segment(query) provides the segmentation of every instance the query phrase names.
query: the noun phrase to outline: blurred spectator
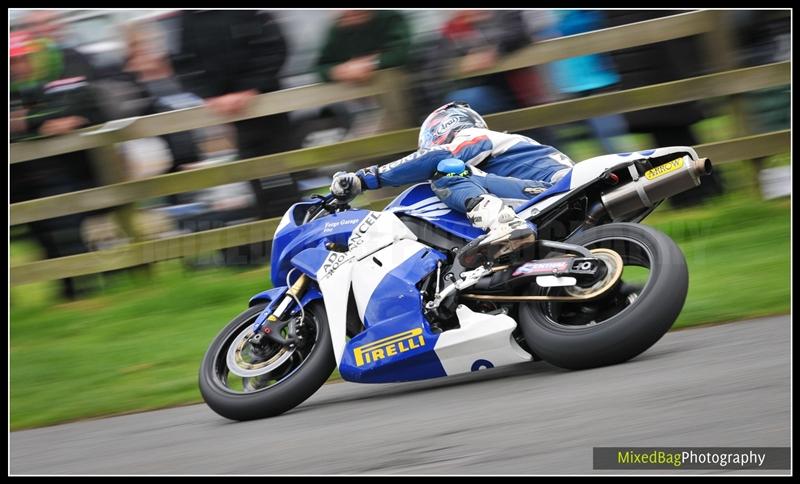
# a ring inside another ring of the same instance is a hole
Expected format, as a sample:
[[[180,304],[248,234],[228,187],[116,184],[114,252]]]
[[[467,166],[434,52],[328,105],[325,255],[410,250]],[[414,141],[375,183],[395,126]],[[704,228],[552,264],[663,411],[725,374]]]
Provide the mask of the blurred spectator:
[[[279,73],[286,59],[287,51],[284,37],[278,24],[269,12],[250,10],[232,10],[210,11],[182,11],[179,16],[180,34],[179,54],[173,59],[173,65],[186,89],[202,98],[210,109],[222,116],[232,116],[244,113],[257,95],[280,89]],[[286,112],[234,122],[239,158],[251,158],[293,149],[289,117]],[[288,174],[250,181],[256,195],[260,219],[282,215],[289,206],[299,198],[298,188],[292,176]]]
[[[551,63],[553,82],[559,91],[570,96],[583,97],[607,92],[618,89],[620,78],[615,71],[610,58],[602,54],[592,54],[565,59]],[[602,28],[602,12],[586,10],[559,10],[554,12],[557,21],[553,28],[560,36],[574,35]],[[627,134],[627,125],[624,117],[620,113],[593,118],[586,121],[606,153],[616,153],[625,149],[616,145],[612,137]]]
[[[518,12],[508,11],[467,10],[455,12],[441,29],[443,44],[439,59],[455,61],[459,72],[463,74],[468,74],[493,67],[500,57],[528,44],[529,38]],[[446,93],[444,101],[461,101],[469,103],[471,107],[481,114],[488,114],[509,110],[520,104],[514,97],[506,72],[462,79],[454,82],[455,88]]]
[[[316,70],[324,81],[359,83],[369,81],[376,70],[404,66],[408,60],[410,41],[410,30],[407,22],[402,13],[386,10],[363,11],[359,10],[344,10],[335,20],[328,33],[317,62]]]
[[[734,25],[739,52],[739,67],[747,67],[776,62],[786,61],[790,59],[791,36],[791,19],[788,11],[772,10],[738,10],[732,13],[735,23]],[[748,128],[755,133],[786,129],[790,126],[790,88],[786,86],[743,93]]]
[[[388,10],[343,10],[336,15],[326,34],[316,61],[315,70],[322,81],[359,84],[369,82],[377,70],[405,66],[409,60],[411,37],[410,26],[405,16],[399,12]],[[353,133],[357,135],[372,134],[372,131],[386,128],[385,124],[394,122],[385,117],[381,123],[376,115],[381,112],[381,107],[375,98],[362,98],[326,106],[324,110],[332,111],[341,119],[350,119],[354,125]],[[356,120],[369,120],[365,125]]]
[[[86,126],[97,124],[105,120],[88,78],[80,75],[56,44],[48,38],[35,38],[27,32],[14,32],[10,39],[10,60],[11,142],[33,137],[62,135]],[[11,187],[10,202],[15,203],[90,188],[97,185],[87,152],[79,151],[12,164],[10,168]],[[66,256],[88,251],[80,232],[81,222],[91,213],[80,213],[29,223],[31,233],[45,251],[48,259]],[[62,295],[69,299],[74,299],[89,289],[89,277],[62,279]]]
[[[25,31],[12,32],[9,39],[10,98],[10,137],[12,142],[35,134],[29,131],[27,117],[28,111],[26,107],[34,93],[36,86],[35,78],[39,77],[35,73],[35,67],[32,54],[39,49],[31,41],[30,35]]]
[[[621,88],[626,90],[700,75],[704,64],[700,56],[701,50],[697,37],[692,36],[615,51],[611,53],[621,79]],[[649,133],[655,138],[656,146],[693,146],[699,143],[692,131],[691,126],[705,117],[699,102],[688,102],[625,113],[630,131]],[[677,206],[687,206],[701,202],[705,197],[722,193],[723,188],[719,170],[715,170],[700,186],[670,198],[670,203]],[[680,11],[648,10],[607,10],[605,14],[607,28],[684,13]]]
[[[431,112],[431,106],[437,107],[444,104],[443,99],[451,88],[451,82],[448,78],[449,63],[443,61],[444,41],[439,32],[430,31],[414,39],[410,49],[408,69],[410,84],[410,96],[413,101],[412,106],[415,124],[420,125]]]
[[[90,81],[95,81],[98,77],[97,73],[92,64],[86,56],[75,49],[67,45],[63,29],[63,24],[59,17],[59,11],[51,10],[31,10],[24,18],[24,24],[32,38],[52,43],[54,48],[58,51],[63,67],[61,75],[66,78],[81,76]]]
[[[437,105],[452,101],[465,102],[482,115],[511,110],[545,102],[545,95],[539,74],[535,68],[525,68],[485,75],[465,78],[452,82],[446,80],[454,62],[460,74],[470,74],[493,67],[502,57],[530,44],[532,40],[520,11],[465,10],[455,12],[441,29],[439,43],[426,51],[431,58],[427,64],[433,70],[426,81],[435,84],[444,82],[447,87],[441,99],[437,99]],[[522,133],[546,144],[552,144],[554,140],[548,128],[539,128]],[[422,112],[428,112],[437,106],[422,106]]]
[[[171,64],[164,34],[154,22],[139,22],[127,26],[126,33],[127,54],[123,78],[133,86],[132,98],[128,104],[133,104],[124,117],[152,114],[202,105],[203,101],[197,96],[184,90],[176,78]],[[167,134],[160,137],[168,144],[172,159],[172,165],[169,172],[175,172],[183,164],[199,161],[200,157],[192,131]]]
[[[739,67],[746,67],[790,60],[791,44],[791,21],[790,12],[777,10],[738,10],[733,13],[735,37],[738,41]],[[761,133],[791,128],[791,87],[787,85],[778,87],[746,92],[741,95],[746,126],[749,133]],[[767,189],[770,185],[763,182],[771,177],[779,179],[790,178],[789,167],[785,166],[762,170],[766,157],[754,159],[763,196],[767,196],[773,190]],[[787,193],[782,190],[777,190],[778,194]]]

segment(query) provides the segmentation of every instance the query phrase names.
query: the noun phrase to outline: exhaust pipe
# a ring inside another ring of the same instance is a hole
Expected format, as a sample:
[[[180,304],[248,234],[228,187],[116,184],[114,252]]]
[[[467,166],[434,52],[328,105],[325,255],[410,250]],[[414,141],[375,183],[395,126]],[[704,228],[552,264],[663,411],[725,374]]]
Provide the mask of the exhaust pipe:
[[[644,176],[640,176],[634,165],[629,166],[634,180],[613,190],[600,195],[602,202],[612,219],[649,207],[662,200],[700,185],[700,177],[712,174],[712,162],[707,158],[702,158],[695,160],[687,155],[653,168],[645,172]]]

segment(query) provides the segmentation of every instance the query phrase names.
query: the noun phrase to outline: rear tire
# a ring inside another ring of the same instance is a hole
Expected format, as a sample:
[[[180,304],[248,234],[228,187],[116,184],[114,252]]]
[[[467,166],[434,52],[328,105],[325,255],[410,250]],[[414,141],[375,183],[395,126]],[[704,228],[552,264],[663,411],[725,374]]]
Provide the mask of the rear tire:
[[[646,256],[650,257],[648,281],[631,303],[628,298],[630,285],[620,284],[610,290],[607,301],[624,301],[619,307],[619,311],[605,319],[584,324],[570,325],[558,321],[558,315],[567,312],[560,309],[553,309],[554,305],[572,306],[580,303],[521,303],[519,309],[520,325],[527,343],[535,353],[551,364],[568,369],[583,369],[620,363],[635,357],[655,344],[670,328],[682,310],[688,289],[688,271],[684,256],[674,241],[660,231],[644,225],[626,223],[615,223],[592,228],[566,241],[591,248],[604,247],[611,248],[619,253],[627,265],[636,265]],[[546,294],[546,290],[533,283],[531,293],[540,295]],[[612,313],[617,309],[613,305]]]
[[[265,304],[253,306],[238,316],[220,332],[208,349],[202,362],[199,374],[199,385],[202,396],[210,408],[223,417],[240,421],[272,417],[288,411],[303,402],[318,390],[327,380],[335,368],[335,361],[325,309],[321,301],[313,301],[305,307],[306,314],[314,316],[316,329],[316,341],[309,355],[286,378],[267,388],[248,393],[234,391],[224,386],[221,382],[220,374],[226,371],[221,365],[225,365],[225,357],[232,339],[244,329],[265,308]]]

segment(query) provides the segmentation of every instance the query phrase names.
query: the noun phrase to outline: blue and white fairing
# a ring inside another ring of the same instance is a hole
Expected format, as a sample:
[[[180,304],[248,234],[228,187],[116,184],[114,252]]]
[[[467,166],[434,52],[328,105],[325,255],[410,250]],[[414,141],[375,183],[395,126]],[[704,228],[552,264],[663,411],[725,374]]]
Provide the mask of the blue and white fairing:
[[[272,247],[271,260],[271,277],[273,288],[261,292],[250,298],[249,306],[264,303],[268,304],[254,322],[254,328],[260,327],[284,297],[288,289],[287,276],[292,269],[297,268],[308,274],[313,274],[332,253],[323,248],[329,242],[346,245],[354,228],[364,218],[368,211],[358,209],[329,215],[308,223],[301,225],[303,217],[308,209],[321,203],[318,201],[296,203],[285,213],[276,229]],[[316,285],[311,285],[301,299],[303,306],[323,296]],[[300,275],[296,270],[289,283],[293,283]]]
[[[335,255],[335,260],[326,259],[326,263],[319,267],[315,278],[323,295],[336,359],[341,376],[346,380],[367,383],[378,383],[417,380],[455,374],[530,360],[530,356],[517,345],[511,334],[516,327],[514,320],[507,316],[478,314],[461,305],[457,310],[460,328],[440,333],[433,332],[424,315],[419,283],[436,269],[438,264],[445,261],[445,255],[421,243],[393,212],[369,212],[355,228],[348,243],[349,251]],[[364,330],[350,340],[346,340],[347,306],[351,289],[359,317],[364,325]]]
[[[301,208],[309,208],[320,202],[301,202],[294,205],[285,213],[278,226],[273,241],[271,257],[271,277],[274,287],[285,286],[287,273],[293,268],[291,259],[307,248],[322,248],[330,241],[340,245],[346,246],[352,232],[358,224],[369,212],[365,210],[355,209],[339,213],[331,214],[306,224],[300,225],[305,211]],[[295,220],[295,214],[300,215],[300,220]]]
[[[640,151],[605,155],[588,159],[575,164],[569,172],[552,187],[528,201],[515,207],[515,211],[523,218],[535,220],[540,215],[563,199],[571,194],[581,190],[594,183],[606,172],[615,170],[630,164],[634,161],[649,158],[656,158],[669,155],[680,155],[689,154],[695,161],[699,158],[693,147],[677,146]]]
[[[384,210],[395,213],[401,213],[425,220],[434,225],[452,234],[467,240],[471,240],[483,234],[482,230],[473,226],[464,214],[453,210],[446,206],[433,192],[429,183],[421,183],[410,187],[395,198]]]
[[[436,269],[437,263],[445,258],[436,251],[407,238],[397,244],[378,251],[354,263],[352,284],[357,311],[366,329],[348,341],[339,366],[340,373],[345,380],[364,382],[384,382],[423,379],[447,375],[433,350],[438,338],[423,315],[423,303],[417,283]]]
[[[481,235],[482,231],[471,226],[463,214],[452,211],[439,201],[427,184],[419,184],[408,189],[389,205],[384,212],[353,210],[330,215],[301,226],[294,216],[305,212],[293,208],[282,218],[273,243],[272,278],[276,288],[254,297],[274,301],[286,292],[285,279],[289,269],[297,268],[314,280],[301,300],[302,305],[321,296],[324,300],[335,358],[341,375],[346,380],[371,383],[417,380],[461,373],[527,361],[532,357],[516,343],[512,333],[517,325],[513,319],[504,314],[491,315],[474,312],[462,304],[455,309],[460,327],[443,332],[434,332],[424,315],[419,283],[434,271],[445,256],[429,246],[422,244],[397,215],[404,214],[422,219],[448,232],[468,240]],[[691,147],[672,147],[640,152],[601,156],[579,163],[550,189],[516,209],[524,218],[534,218],[567,196],[592,184],[606,172],[628,165],[632,160],[682,153],[697,159],[697,155]],[[346,331],[351,290],[364,330],[348,341]],[[335,252],[324,249],[328,241],[347,248],[347,252]]]
[[[294,267],[314,279],[302,299],[301,304],[323,297],[336,361],[341,375],[346,380],[368,383],[407,381],[445,376],[531,360],[531,356],[517,345],[512,335],[517,323],[508,316],[479,314],[461,305],[456,310],[460,328],[440,333],[433,331],[424,315],[419,283],[447,259],[442,253],[420,242],[394,212],[401,212],[428,220],[453,233],[467,238],[480,231],[471,227],[463,215],[437,206],[438,200],[427,185],[419,185],[410,189],[384,212],[355,210],[329,215],[303,225],[293,216],[304,214],[296,205],[281,220],[273,243],[272,278],[276,288],[254,296],[254,301],[271,302],[255,324],[267,317],[274,304],[283,298],[286,290],[286,275]],[[346,331],[351,290],[364,330],[348,341]],[[327,251],[326,242],[349,247],[346,252]]]

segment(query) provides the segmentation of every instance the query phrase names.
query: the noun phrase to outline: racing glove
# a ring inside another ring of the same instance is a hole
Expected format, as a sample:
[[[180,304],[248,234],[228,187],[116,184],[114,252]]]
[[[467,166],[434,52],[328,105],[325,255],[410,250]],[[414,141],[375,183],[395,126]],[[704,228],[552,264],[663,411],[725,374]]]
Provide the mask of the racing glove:
[[[360,178],[354,173],[350,173],[341,171],[334,174],[331,186],[331,193],[337,197],[354,197],[362,192],[362,187]]]

